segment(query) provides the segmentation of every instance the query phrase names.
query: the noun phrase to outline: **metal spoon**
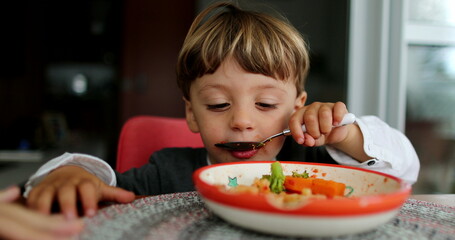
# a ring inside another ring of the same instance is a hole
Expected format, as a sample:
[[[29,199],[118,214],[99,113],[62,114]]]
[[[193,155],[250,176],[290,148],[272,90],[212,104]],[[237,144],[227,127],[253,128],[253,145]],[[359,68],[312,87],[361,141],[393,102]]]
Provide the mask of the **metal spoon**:
[[[285,130],[277,134],[271,136],[260,142],[234,142],[218,143],[214,145],[217,147],[223,148],[225,149],[235,151],[244,151],[258,149],[263,147],[266,143],[270,141],[274,138],[281,136],[286,136],[291,134],[290,130],[289,129],[285,129]],[[355,115],[351,113],[346,113],[348,114],[345,114],[340,124],[332,127],[337,127],[344,126],[348,124],[351,124],[355,122]],[[302,127],[303,132],[306,132],[306,128],[303,124]]]

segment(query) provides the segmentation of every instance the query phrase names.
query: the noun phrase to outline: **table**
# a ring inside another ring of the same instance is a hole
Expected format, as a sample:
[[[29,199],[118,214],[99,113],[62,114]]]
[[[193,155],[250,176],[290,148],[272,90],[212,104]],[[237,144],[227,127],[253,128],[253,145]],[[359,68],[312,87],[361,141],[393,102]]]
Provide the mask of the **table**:
[[[418,194],[416,195],[411,195],[411,197],[409,198],[413,199],[430,202],[446,205],[448,205],[454,207],[455,207],[455,194]]]
[[[221,239],[225,240],[234,239],[254,239],[259,240],[266,239],[300,239],[298,238],[289,238],[264,234],[247,230],[230,224],[221,219],[205,208],[204,204],[197,192],[185,192],[140,198],[129,204],[114,204],[99,210],[96,216],[91,218],[84,218],[85,224],[85,229],[77,238],[82,239],[185,239]],[[455,239],[455,206],[445,205],[434,202],[423,201],[417,198],[426,197],[417,195],[406,201],[399,213],[393,220],[372,231],[360,234],[323,239],[434,239]],[[438,197],[425,196],[430,199],[438,199]],[[444,197],[453,199],[454,195]]]

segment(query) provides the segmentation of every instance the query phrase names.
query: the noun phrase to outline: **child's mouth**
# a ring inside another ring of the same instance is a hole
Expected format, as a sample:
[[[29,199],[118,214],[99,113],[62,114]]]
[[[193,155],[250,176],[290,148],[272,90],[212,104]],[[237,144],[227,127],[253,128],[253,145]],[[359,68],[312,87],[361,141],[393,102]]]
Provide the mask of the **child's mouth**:
[[[253,157],[258,151],[258,149],[252,149],[254,150],[240,151],[230,151],[232,156],[236,157],[234,158],[247,159]]]

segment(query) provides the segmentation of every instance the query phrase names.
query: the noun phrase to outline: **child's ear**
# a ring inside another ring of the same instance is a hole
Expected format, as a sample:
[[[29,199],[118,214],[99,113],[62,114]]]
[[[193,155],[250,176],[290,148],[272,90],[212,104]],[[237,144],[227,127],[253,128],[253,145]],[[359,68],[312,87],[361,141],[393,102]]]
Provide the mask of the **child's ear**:
[[[192,132],[197,133],[199,132],[199,128],[192,109],[192,105],[190,101],[185,98],[182,99],[185,101],[185,111],[187,124],[189,128]]]
[[[295,101],[294,110],[295,111],[300,108],[304,106],[307,99],[307,95],[306,91],[302,91],[297,97]]]

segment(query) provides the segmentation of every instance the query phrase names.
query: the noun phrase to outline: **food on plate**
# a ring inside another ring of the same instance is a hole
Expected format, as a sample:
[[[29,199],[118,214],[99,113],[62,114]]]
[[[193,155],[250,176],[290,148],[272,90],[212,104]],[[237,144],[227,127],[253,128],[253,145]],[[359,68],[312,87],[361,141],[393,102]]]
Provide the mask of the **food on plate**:
[[[279,205],[284,204],[284,206],[312,198],[325,199],[344,197],[348,196],[350,194],[345,194],[346,189],[350,188],[343,183],[310,176],[306,170],[302,173],[294,172],[290,175],[284,175],[280,162],[276,161],[271,164],[271,175],[264,175],[260,178],[255,178],[251,185],[238,184],[226,186],[220,186],[221,189],[230,193],[239,193],[262,194],[271,199]]]

